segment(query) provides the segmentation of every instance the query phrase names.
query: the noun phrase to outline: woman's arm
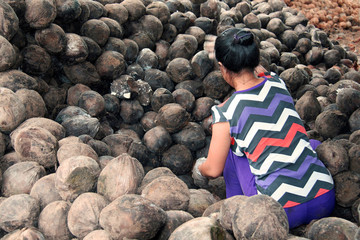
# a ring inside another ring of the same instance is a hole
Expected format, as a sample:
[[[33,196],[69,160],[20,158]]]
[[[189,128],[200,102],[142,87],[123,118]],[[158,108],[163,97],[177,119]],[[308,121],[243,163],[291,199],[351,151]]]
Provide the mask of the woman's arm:
[[[212,136],[208,156],[206,160],[203,164],[198,167],[202,175],[207,177],[214,178],[218,177],[222,174],[225,164],[225,163],[230,147],[231,140],[230,139],[230,126],[228,122],[221,122],[213,124],[212,129]]]

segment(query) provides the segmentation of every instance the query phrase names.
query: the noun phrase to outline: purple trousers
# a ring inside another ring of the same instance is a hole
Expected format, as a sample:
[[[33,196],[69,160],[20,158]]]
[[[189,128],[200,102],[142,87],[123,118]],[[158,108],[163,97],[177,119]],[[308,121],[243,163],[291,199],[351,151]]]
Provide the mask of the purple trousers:
[[[232,151],[230,150],[225,163],[223,174],[226,186],[226,197],[228,198],[237,195],[253,196],[257,194],[257,191],[255,181],[255,176],[251,173],[249,164],[246,156],[241,157],[234,155]],[[334,189],[320,196],[309,201],[296,206],[284,209],[288,217],[290,229],[304,224],[308,224],[312,219],[318,219],[329,216],[333,211],[335,204],[335,191]],[[320,141],[310,139],[310,144],[314,150],[320,143]]]

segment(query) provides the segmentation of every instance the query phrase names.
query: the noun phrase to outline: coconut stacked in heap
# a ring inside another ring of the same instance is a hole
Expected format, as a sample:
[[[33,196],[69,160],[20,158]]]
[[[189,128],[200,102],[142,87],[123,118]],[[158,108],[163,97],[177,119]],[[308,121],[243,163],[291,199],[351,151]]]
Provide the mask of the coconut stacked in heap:
[[[234,26],[248,28],[256,35],[261,47],[261,62],[266,68],[279,74],[287,84],[310,136],[323,142],[317,150],[320,158],[328,167],[336,182],[337,207],[332,217],[319,220],[305,231],[291,231],[298,236],[315,238],[324,232],[333,238],[344,236],[350,239],[358,234],[360,179],[359,153],[360,149],[360,74],[357,69],[357,55],[327,38],[325,32],[309,24],[304,15],[288,7],[280,0],[258,1],[170,0],[166,1],[116,0],[5,0],[0,3],[1,14],[0,41],[0,165],[2,176],[0,214],[0,227],[5,239],[22,239],[30,235],[42,239],[210,239],[258,238],[289,239],[298,237],[290,235],[285,213],[279,204],[266,196],[243,197],[239,196],[225,200],[224,183],[222,178],[211,180],[207,189],[201,189],[194,185],[190,172],[196,159],[207,155],[211,130],[210,108],[226,99],[233,91],[225,82],[213,61],[202,48],[206,35],[216,35],[224,29]]]

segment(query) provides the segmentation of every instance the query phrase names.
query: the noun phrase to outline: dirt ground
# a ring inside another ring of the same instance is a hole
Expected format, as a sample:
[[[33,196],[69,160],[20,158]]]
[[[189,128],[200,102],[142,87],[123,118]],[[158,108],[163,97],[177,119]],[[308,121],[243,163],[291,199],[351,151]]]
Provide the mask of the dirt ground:
[[[308,18],[310,23],[327,32],[330,39],[338,41],[342,47],[343,46],[357,54],[360,60],[360,0],[289,0],[285,0],[285,3],[289,6],[297,9],[303,13]]]

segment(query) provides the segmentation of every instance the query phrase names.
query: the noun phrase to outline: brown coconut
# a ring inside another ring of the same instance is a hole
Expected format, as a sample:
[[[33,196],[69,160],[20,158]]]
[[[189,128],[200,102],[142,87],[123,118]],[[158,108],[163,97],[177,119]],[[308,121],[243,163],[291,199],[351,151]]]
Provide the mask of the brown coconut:
[[[162,154],[162,158],[161,160],[162,166],[169,168],[171,171],[177,175],[181,175],[189,173],[192,169],[194,162],[193,157],[191,151],[185,146],[180,144],[177,144],[173,145],[167,150]]]
[[[189,122],[183,129],[178,132],[173,134],[172,137],[174,142],[178,144],[182,144],[184,145],[192,151],[196,151],[204,147],[206,143],[206,135],[203,128],[202,129],[201,125],[195,122]]]
[[[58,144],[57,140],[47,129],[35,126],[30,126],[28,127],[23,127],[17,131],[13,132],[11,135],[11,141],[15,151],[21,157],[23,161],[34,161],[47,168],[55,166],[56,162],[56,152],[58,148]]]
[[[3,87],[8,88],[15,92],[20,89],[24,88],[32,90],[38,90],[39,86],[39,84],[37,80],[29,75],[19,70],[10,70],[6,71],[0,72],[0,87]]]
[[[45,240],[45,238],[44,236],[37,228],[33,227],[26,227],[24,228],[15,230],[7,234],[3,237],[3,240],[7,240],[24,239],[32,239],[32,238],[41,240]]]
[[[85,42],[88,48],[88,54],[86,58],[86,60],[92,62],[90,63],[95,63],[95,62],[97,59],[102,53],[103,49],[92,39],[88,37],[82,36],[82,38]]]
[[[198,217],[183,223],[177,228],[173,231],[168,240],[203,240],[215,238],[228,240],[232,240],[235,238],[217,223],[215,218],[205,217]]]
[[[84,38],[77,34],[73,33],[66,33],[66,40],[67,44],[61,56],[69,65],[78,63],[82,62],[86,60],[89,54],[89,49],[87,44],[84,39]]]
[[[351,207],[358,198],[358,196],[360,193],[360,189],[359,185],[360,179],[360,174],[356,172],[350,171],[344,171],[334,176],[334,180],[336,187],[336,203],[343,207]]]
[[[211,114],[211,107],[215,105],[215,102],[213,98],[209,97],[201,97],[195,100],[195,106],[192,112],[192,114],[195,120],[197,121],[201,121],[210,116]]]
[[[111,240],[110,234],[107,231],[103,230],[95,230],[91,232],[84,237],[83,240]]]
[[[21,158],[18,155],[15,151],[10,151],[5,154],[0,158],[1,160],[0,168],[2,172],[5,172],[7,168],[8,168],[16,163],[22,162]]]
[[[60,165],[65,159],[75,156],[87,156],[97,161],[98,160],[98,156],[94,149],[89,146],[88,144],[82,143],[78,142],[80,143],[73,143],[65,144],[60,147],[57,152],[57,158]]]
[[[95,230],[100,228],[99,220],[99,216],[102,209],[108,205],[108,201],[102,196],[100,194],[88,192],[89,193],[84,193],[79,196],[75,200],[72,204],[67,215],[67,225],[71,233],[75,236],[79,238],[83,238],[89,233]]]
[[[101,211],[99,220],[100,226],[110,234],[112,239],[121,239],[125,238],[132,239],[149,239],[153,238],[166,221],[166,212],[157,206],[151,201],[138,195],[132,194],[127,194],[117,198],[113,201]]]
[[[89,157],[85,156],[76,156],[65,159],[59,167],[56,172],[55,186],[63,200],[66,200],[71,202],[82,193],[94,190],[95,185],[100,172],[100,167],[98,163],[93,159]]]
[[[167,240],[173,231],[178,227],[184,223],[194,218],[191,214],[185,211],[179,210],[168,210],[170,211],[166,211],[167,218],[165,224],[157,234],[156,239],[163,240]]]
[[[97,192],[102,195],[106,197],[108,200],[112,201],[121,196],[128,194],[136,193],[137,189],[141,182],[144,176],[144,170],[140,162],[136,159],[127,154],[123,154],[115,158],[110,161],[101,172],[97,184]]]
[[[176,58],[170,61],[166,68],[166,72],[169,76],[175,83],[179,83],[185,80],[191,79],[192,71],[192,67],[190,63],[190,61],[185,58],[179,57]]]
[[[349,221],[341,218],[335,217],[328,217],[319,220],[310,225],[306,232],[305,236],[311,239],[353,239],[358,229],[357,225]]]
[[[98,19],[91,19],[87,21],[81,26],[80,32],[82,36],[84,36],[88,37],[92,39],[101,46],[105,44],[108,39],[110,35],[110,29],[109,27],[105,22]]]
[[[188,209],[187,211],[193,216],[196,217],[201,217],[206,209],[217,201],[212,194],[208,190],[204,189],[190,189],[190,199]]]
[[[66,136],[71,136],[71,135],[75,136],[79,136],[85,134],[92,136],[90,137],[95,137],[95,136],[98,132],[100,127],[100,123],[98,119],[87,116],[81,115],[76,115],[78,116],[69,117],[64,121],[60,124],[65,128],[66,132]]]
[[[325,138],[332,138],[344,132],[348,129],[348,125],[347,116],[343,113],[338,110],[329,110],[321,112],[316,118],[315,121],[315,129]]]
[[[44,176],[37,180],[33,185],[30,192],[30,196],[39,201],[40,210],[44,209],[48,204],[55,201],[62,200],[61,196],[60,196],[55,187],[55,180],[56,176],[55,173],[53,173]]]
[[[246,200],[238,209],[235,213],[232,222],[232,227],[234,234],[235,238],[250,239],[254,238],[263,239],[286,239],[289,231],[289,225],[286,213],[282,206],[275,200],[269,196],[265,195],[255,195],[246,199]]]
[[[56,9],[56,2],[51,0],[26,0],[25,2],[26,4],[26,8],[24,18],[25,16],[25,21],[28,23],[31,28],[39,29],[48,27],[51,23],[55,20],[57,12]]]
[[[164,210],[187,210],[189,205],[190,197],[190,193],[188,188],[186,184],[181,180],[177,177],[167,176],[162,176],[155,179],[148,184],[143,188],[141,192],[141,196],[150,200],[158,206]]]
[[[79,97],[78,103],[77,105],[82,108],[86,110],[89,114],[89,115],[93,117],[101,115],[105,110],[105,100],[98,92],[91,90],[87,91],[83,91]]]
[[[51,58],[50,54],[47,53],[45,49],[37,45],[28,45],[27,47],[23,48],[21,52],[23,61],[22,62],[22,70],[26,73],[33,75],[40,75],[45,73],[50,69],[51,65]]]
[[[17,15],[15,11],[13,10],[16,9],[13,4],[10,4],[10,2],[3,1],[0,3],[0,7],[2,14],[1,15],[2,20],[2,24],[0,28],[0,35],[7,39],[9,41],[11,40],[19,29],[19,20]]]
[[[150,151],[155,153],[159,153],[163,152],[170,147],[172,143],[172,139],[169,132],[162,126],[156,126],[145,133],[143,140],[145,145]]]
[[[36,30],[35,35],[35,39],[38,44],[45,49],[50,53],[54,54],[62,52],[65,48],[66,44],[66,37],[65,32],[59,25],[51,23],[47,28]]]
[[[138,100],[122,100],[120,104],[121,107],[120,114],[121,117],[125,123],[135,123],[139,121],[143,115],[144,114],[144,110]]]
[[[89,86],[95,86],[101,83],[101,80],[99,75],[97,72],[95,65],[94,66],[91,62],[85,61],[78,64],[70,65],[64,65],[64,72],[67,78],[74,84],[81,84]]]
[[[65,130],[63,126],[57,122],[51,119],[43,117],[34,117],[26,120],[17,127],[11,134],[14,138],[18,131],[19,131],[23,128],[32,127],[39,127],[43,128],[47,130],[58,140],[59,140],[65,137]]]
[[[205,50],[197,52],[192,58],[191,61],[191,65],[194,72],[196,76],[202,79],[209,73],[214,66],[214,61],[209,58],[209,54]]]
[[[31,227],[36,225],[40,211],[39,205],[36,199],[32,198],[29,194],[17,194],[12,196],[11,196],[3,201],[0,205],[0,226],[4,231],[9,232],[25,227]]]
[[[12,45],[5,37],[1,36],[0,37],[0,51],[3,57],[2,58],[0,61],[0,71],[4,71],[10,69],[15,64],[16,60],[16,53],[14,48]]]
[[[5,132],[3,133],[8,133],[15,129],[19,124],[25,120],[26,115],[26,110],[24,105],[22,102],[16,95],[13,91],[7,88],[2,88],[1,86],[0,91],[0,117],[0,123],[1,121],[0,127],[0,131]]]
[[[162,126],[170,133],[178,132],[180,130],[188,123],[190,119],[190,115],[180,104],[174,103],[168,103],[160,108],[156,117],[155,122],[158,126]]]
[[[71,205],[69,202],[62,200],[52,202],[45,207],[40,213],[38,223],[39,230],[43,233],[46,238],[51,240],[60,239],[69,239],[72,237],[71,233],[68,228],[67,223],[67,216]]]
[[[37,91],[28,89],[21,89],[15,92],[18,97],[23,103],[25,107],[26,111],[26,119],[32,118],[35,117],[45,117],[47,111],[45,103],[43,99],[39,93]]]
[[[342,145],[338,144],[334,141],[333,141],[327,140],[329,141],[322,142],[316,149],[317,154],[319,158],[324,164],[328,169],[332,175],[333,176],[334,176],[338,173],[339,173],[348,169],[349,165],[349,159],[347,151]]]
[[[3,196],[8,197],[17,194],[29,194],[33,186],[37,180],[45,176],[46,172],[43,166],[40,165],[36,162],[21,162],[13,165],[8,168],[2,175],[2,184],[1,191]]]
[[[193,109],[195,105],[195,98],[193,94],[189,91],[185,89],[176,89],[176,90],[172,92],[172,94],[176,103],[180,104],[186,111],[191,112]]]
[[[232,220],[234,217],[236,211],[240,206],[244,204],[248,197],[243,195],[236,195],[225,200],[220,208],[219,215],[219,220],[222,227],[229,231],[232,231]]]
[[[101,78],[112,80],[117,78],[122,74],[124,73],[125,69],[125,62],[124,57],[121,53],[113,51],[104,51],[98,58],[95,63],[96,68]]]
[[[142,181],[141,184],[138,189],[138,193],[141,193],[142,189],[147,185],[153,181],[155,179],[162,176],[170,176],[174,177],[176,176],[169,168],[165,167],[158,167],[152,169],[147,172]]]
[[[227,95],[231,89],[230,84],[229,86],[223,78],[220,71],[216,70],[211,72],[205,77],[203,81],[204,93],[207,97],[210,97],[216,99],[221,99]]]

